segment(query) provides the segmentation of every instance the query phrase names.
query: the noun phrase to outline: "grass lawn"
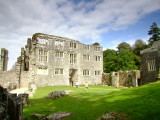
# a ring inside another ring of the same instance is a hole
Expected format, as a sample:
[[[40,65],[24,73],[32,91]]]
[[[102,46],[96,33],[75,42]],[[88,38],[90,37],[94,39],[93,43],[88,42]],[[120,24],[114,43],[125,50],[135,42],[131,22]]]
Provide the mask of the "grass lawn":
[[[142,87],[132,88],[118,88],[102,86],[89,86],[89,90],[88,91],[84,91],[84,87],[77,88],[73,87],[42,87],[38,88],[36,93],[33,98],[29,100],[30,106],[26,107],[24,107],[23,114],[25,118],[31,119],[29,116],[32,114],[38,113],[43,114],[50,114],[56,112],[72,112],[74,113],[72,115],[62,120],[96,120],[99,118],[103,115],[110,112],[115,112],[121,114],[126,118],[130,120],[160,120],[160,81],[158,82],[149,84],[141,86]],[[50,92],[54,91],[57,90],[71,90],[75,92],[71,93],[67,96],[65,96],[59,99],[53,100],[49,100],[45,98]]]

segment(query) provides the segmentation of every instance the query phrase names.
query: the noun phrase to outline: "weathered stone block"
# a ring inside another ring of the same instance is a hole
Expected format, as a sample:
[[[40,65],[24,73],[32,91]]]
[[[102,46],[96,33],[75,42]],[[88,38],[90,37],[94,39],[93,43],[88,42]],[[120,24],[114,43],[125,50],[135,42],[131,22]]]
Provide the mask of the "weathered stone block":
[[[23,93],[25,94],[21,94],[17,95],[22,99],[23,106],[28,106],[28,104],[29,94],[27,94]]]

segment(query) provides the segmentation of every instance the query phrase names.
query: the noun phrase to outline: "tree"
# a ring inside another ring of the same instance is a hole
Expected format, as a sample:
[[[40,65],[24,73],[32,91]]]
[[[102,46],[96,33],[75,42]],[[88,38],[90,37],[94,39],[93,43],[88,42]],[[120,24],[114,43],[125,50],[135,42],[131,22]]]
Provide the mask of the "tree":
[[[115,50],[108,49],[104,51],[103,54],[103,58],[104,72],[108,72],[107,73],[114,71],[123,70],[133,70],[137,69],[137,66],[135,64],[135,60],[134,62],[135,56],[133,53],[133,52],[123,49],[121,50],[117,53]]]
[[[134,57],[135,57],[133,53],[133,52],[123,49],[124,50],[122,50],[118,53],[117,60],[118,69],[121,70],[133,70],[137,69],[137,66],[135,64]]]
[[[117,48],[118,48],[119,51],[123,49],[127,50],[132,51],[132,47],[130,46],[131,45],[125,42],[123,42],[119,44]]]
[[[104,67],[104,72],[108,73],[112,71],[118,71],[116,62],[117,58],[117,52],[116,51],[111,49],[106,49],[108,50],[103,51],[103,67],[104,65],[103,69]]]
[[[133,52],[135,55],[134,59],[135,63],[135,64],[138,68],[139,70],[140,68],[141,61],[140,56],[140,51],[146,49],[148,46],[143,40],[139,39],[137,40],[136,40],[133,46]]]
[[[143,40],[139,39],[137,40],[136,40],[133,46],[133,50],[134,54],[140,56],[140,51],[146,49],[148,46]]]
[[[148,34],[151,35],[151,36],[149,40],[149,44],[150,46],[156,41],[160,40],[160,28],[158,28],[157,24],[154,22],[150,27],[150,31],[148,31]]]

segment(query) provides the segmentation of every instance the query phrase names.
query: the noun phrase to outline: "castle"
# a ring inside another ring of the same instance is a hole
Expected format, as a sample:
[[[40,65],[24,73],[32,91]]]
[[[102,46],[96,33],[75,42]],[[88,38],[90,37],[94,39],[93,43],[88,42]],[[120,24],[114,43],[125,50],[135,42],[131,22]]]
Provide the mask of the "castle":
[[[42,86],[74,86],[77,81],[80,85],[84,85],[86,81],[90,85],[95,85],[100,84],[109,85],[117,87],[123,86],[127,87],[134,86],[134,87],[156,81],[160,79],[160,60],[159,62],[160,56],[160,41],[155,42],[152,47],[141,51],[141,61],[142,59],[141,68],[141,76],[139,71],[130,71],[122,72],[120,71],[111,75],[112,74],[103,74],[103,52],[102,48],[99,43],[89,44],[91,45],[84,44],[72,39],[51,35],[44,34],[40,33],[37,33],[32,36],[32,38],[28,38],[27,43],[24,48],[21,48],[21,55],[17,59],[17,61],[11,71],[6,71],[7,69],[8,56],[8,52],[5,48],[1,50],[0,70],[0,84],[7,88],[10,90],[18,88],[27,87],[29,88],[33,84],[39,87]]]
[[[83,44],[78,41],[62,37],[51,35],[44,34],[40,33],[37,33],[33,35],[32,40],[30,37],[27,41],[27,45],[23,48],[21,50],[21,55],[18,59],[16,65],[18,80],[21,88],[22,87],[28,87],[28,85],[33,83],[37,85],[38,86],[67,86],[71,85],[71,86],[75,85],[75,82],[78,81],[79,85],[83,85],[86,81],[87,82],[92,85],[101,84],[101,81],[103,69],[103,51],[101,46],[97,43],[90,45]]]

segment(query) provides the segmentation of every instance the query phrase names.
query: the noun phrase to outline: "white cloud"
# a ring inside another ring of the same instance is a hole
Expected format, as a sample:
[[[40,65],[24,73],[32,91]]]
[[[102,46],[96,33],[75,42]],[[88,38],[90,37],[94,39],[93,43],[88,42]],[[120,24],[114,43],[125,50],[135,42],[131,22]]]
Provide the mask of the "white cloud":
[[[108,0],[97,0],[85,2],[85,0],[75,3],[74,0],[22,0],[1,0],[0,3],[0,47],[8,48],[10,57],[9,66],[14,63],[13,62],[19,54],[20,48],[25,45],[27,38],[32,36],[32,34],[39,32],[58,35],[67,37],[71,38],[85,42],[85,40],[90,40],[89,43],[97,41],[101,43],[101,34],[105,33],[111,30],[119,30],[127,28],[127,26],[136,22],[143,16],[152,12],[160,9],[160,0],[112,0],[114,1]]]

